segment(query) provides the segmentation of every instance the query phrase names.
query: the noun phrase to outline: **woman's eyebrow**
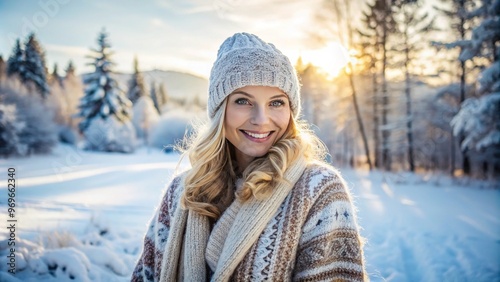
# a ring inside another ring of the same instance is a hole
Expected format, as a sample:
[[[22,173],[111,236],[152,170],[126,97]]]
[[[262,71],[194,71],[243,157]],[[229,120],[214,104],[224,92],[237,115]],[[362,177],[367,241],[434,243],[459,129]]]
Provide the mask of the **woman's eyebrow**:
[[[246,92],[242,91],[234,91],[236,92],[232,92],[230,95],[236,94],[240,94],[250,97],[250,98],[254,98],[254,96]]]
[[[280,98],[278,97],[283,97],[288,99],[288,95],[284,94],[280,94],[278,95],[272,96],[271,99]]]
[[[251,98],[254,98],[254,96],[246,92],[242,91],[236,91],[234,92],[233,92],[229,95],[237,94],[241,94],[247,96]],[[270,99],[274,99],[276,98],[283,97],[288,98],[288,95],[287,95],[283,93],[281,94],[279,94],[271,97]]]

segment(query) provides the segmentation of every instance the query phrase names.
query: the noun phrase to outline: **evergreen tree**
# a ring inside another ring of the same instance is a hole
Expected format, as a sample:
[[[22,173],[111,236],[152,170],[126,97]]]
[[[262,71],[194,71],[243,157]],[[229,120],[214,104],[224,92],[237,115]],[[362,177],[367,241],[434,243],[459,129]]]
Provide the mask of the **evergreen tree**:
[[[21,47],[21,44],[19,39],[17,39],[12,51],[12,53],[8,59],[7,64],[7,72],[8,76],[11,76],[16,75],[20,78],[24,76],[25,65],[24,58],[24,52]]]
[[[110,49],[111,46],[108,39],[108,34],[103,30],[98,36],[97,42],[98,44],[98,49],[92,49],[94,54],[89,57],[94,60],[91,64],[96,70],[83,79],[86,86],[85,93],[80,102],[79,108],[80,110],[79,116],[82,120],[79,125],[81,132],[84,132],[88,127],[93,119],[106,119],[111,116],[122,122],[126,122],[130,120],[130,113],[131,103],[121,92],[115,79],[111,77],[113,63],[110,58],[111,54]]]
[[[154,106],[152,99],[148,96],[141,96],[136,102],[133,107],[133,117],[132,121],[134,125],[136,130],[136,134],[138,138],[143,138],[149,146],[149,133],[152,128],[157,122],[159,118],[159,115],[157,110]]]
[[[35,88],[41,95],[43,99],[49,94],[49,87],[47,83],[47,70],[45,62],[44,52],[40,44],[36,38],[34,33],[31,33],[28,37],[28,39],[25,45],[24,54],[25,54],[24,59],[25,59],[24,64],[24,73],[21,73],[21,81],[30,88],[33,84]]]
[[[134,59],[134,72],[129,82],[128,94],[127,95],[130,101],[134,104],[138,99],[146,94],[143,77],[138,68],[138,60],[136,56]]]
[[[464,41],[470,32],[470,22],[467,15],[475,4],[475,1],[471,0],[441,0],[440,2],[450,7],[440,7],[434,6],[434,8],[443,14],[449,20],[449,32],[451,31],[454,36],[455,34],[456,41],[450,43],[448,42],[434,42],[434,45],[438,47],[444,47],[448,49],[452,49],[459,48],[459,53],[462,53],[462,48],[459,44]],[[462,104],[467,97],[467,87],[469,71],[465,60],[456,60],[458,65],[460,85],[458,99],[458,104]],[[461,149],[462,156],[462,169],[465,175],[469,175],[471,171],[470,163],[470,159],[468,155],[468,148]],[[454,153],[455,143],[454,138],[451,138],[452,157],[451,164],[451,174],[454,175],[455,165]],[[459,143],[462,143],[465,137],[461,134],[457,137]],[[453,67],[453,69],[457,69],[457,67]]]
[[[66,74],[66,77],[71,76],[75,76],[75,68],[72,61],[70,60],[68,64],[68,65],[65,70]]]
[[[68,110],[71,115],[70,122],[70,127],[73,129],[78,130],[77,120],[73,117],[78,110],[79,99],[83,96],[83,86],[82,81],[80,77],[76,75],[76,70],[71,60],[69,62],[65,70],[66,74],[63,81],[63,84],[65,96],[67,102],[67,106]]]
[[[159,85],[158,93],[161,100],[161,107],[166,104],[168,103],[169,97],[163,82]]]
[[[62,81],[63,83],[63,79],[62,76],[59,75],[58,70],[58,66],[56,62],[53,67],[53,71],[51,75],[52,84],[53,83],[58,83],[61,87],[63,86]]]
[[[16,111],[16,105],[8,105],[0,104],[0,156],[4,156],[7,157],[11,155],[19,155],[22,150],[23,146],[19,142],[19,135],[20,135],[25,124],[17,122]]]
[[[389,138],[390,138],[390,129],[388,117],[389,113],[390,103],[386,73],[389,63],[390,40],[395,30],[396,25],[393,16],[392,3],[386,0],[375,0],[373,4],[368,4],[368,12],[363,12],[362,22],[363,28],[359,32],[362,36],[374,38],[373,42],[375,50],[380,52],[373,57],[378,62],[374,64],[379,66],[378,72],[380,79],[380,87],[376,88],[381,90],[374,98],[374,112],[376,132],[375,133],[375,167],[383,167],[387,170],[390,170],[391,166]],[[379,130],[382,136],[382,141],[380,146],[378,140]],[[381,120],[378,119],[380,110]]]
[[[153,102],[154,107],[156,108],[159,113],[161,113],[162,100],[157,90],[157,88],[155,82],[153,82],[151,83],[150,92],[150,96]]]
[[[413,120],[411,92],[411,84],[412,70],[414,59],[419,57],[420,52],[423,48],[422,44],[425,44],[425,40],[423,40],[422,35],[427,33],[433,29],[434,19],[429,19],[428,12],[423,12],[421,3],[417,0],[397,0],[395,3],[396,10],[394,18],[397,24],[396,34],[401,35],[397,37],[398,43],[394,50],[403,55],[402,62],[405,79],[406,116],[406,130],[408,150],[407,155],[410,172],[415,172],[413,129]]]
[[[474,149],[478,151],[488,152],[488,158],[493,167],[498,168],[500,157],[500,50],[499,46],[500,38],[500,0],[482,0],[482,6],[472,11],[468,15],[472,18],[481,20],[480,24],[473,30],[471,39],[463,41],[458,43],[462,50],[458,60],[464,61],[472,59],[475,57],[488,58],[490,65],[480,73],[476,92],[479,97],[470,97],[463,102],[459,111],[452,121],[453,130],[455,135],[463,134],[464,138],[461,144],[461,149],[464,151],[468,149]]]

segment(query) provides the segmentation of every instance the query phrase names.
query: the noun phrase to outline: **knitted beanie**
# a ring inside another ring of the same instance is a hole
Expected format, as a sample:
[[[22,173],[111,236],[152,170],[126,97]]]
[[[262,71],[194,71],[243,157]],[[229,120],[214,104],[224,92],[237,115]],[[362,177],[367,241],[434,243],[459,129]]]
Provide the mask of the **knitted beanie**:
[[[292,113],[295,118],[300,114],[300,86],[294,68],[287,57],[278,50],[273,44],[265,42],[255,35],[246,33],[236,33],[224,41],[218,51],[217,58],[211,70],[209,85],[208,112],[210,119],[214,118],[221,105],[225,98],[235,90],[247,86],[266,86],[277,87],[287,94],[289,99]]]

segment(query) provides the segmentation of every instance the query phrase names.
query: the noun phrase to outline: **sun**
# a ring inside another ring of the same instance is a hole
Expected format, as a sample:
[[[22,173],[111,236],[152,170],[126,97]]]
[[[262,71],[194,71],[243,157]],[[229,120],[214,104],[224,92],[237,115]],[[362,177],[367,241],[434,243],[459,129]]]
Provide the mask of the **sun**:
[[[329,42],[326,46],[316,49],[312,49],[305,51],[301,52],[301,56],[304,63],[306,64],[310,63],[321,69],[322,71],[326,73],[328,79],[332,79],[336,77],[342,69],[349,61],[349,55],[347,49],[337,42]]]

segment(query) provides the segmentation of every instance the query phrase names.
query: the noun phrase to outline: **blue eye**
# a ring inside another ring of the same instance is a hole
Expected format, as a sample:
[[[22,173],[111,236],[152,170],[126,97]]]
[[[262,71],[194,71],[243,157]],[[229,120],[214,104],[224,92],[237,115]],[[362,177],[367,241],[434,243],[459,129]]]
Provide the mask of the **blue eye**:
[[[248,99],[242,98],[238,98],[240,99],[236,99],[235,102],[236,104],[241,105],[245,105],[249,104],[249,103]]]
[[[285,105],[285,101],[283,100],[275,100],[271,102],[271,106],[274,107],[280,107],[284,105]]]

